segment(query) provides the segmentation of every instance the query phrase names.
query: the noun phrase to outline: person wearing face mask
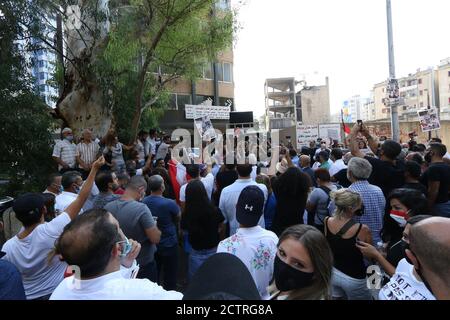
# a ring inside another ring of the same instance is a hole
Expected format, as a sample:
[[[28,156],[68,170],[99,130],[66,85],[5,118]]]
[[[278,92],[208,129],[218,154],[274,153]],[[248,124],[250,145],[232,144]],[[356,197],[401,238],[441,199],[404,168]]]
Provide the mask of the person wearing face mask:
[[[104,208],[114,216],[118,221],[126,237],[134,239],[140,243],[142,247],[141,251],[137,257],[137,261],[140,265],[140,269],[137,278],[146,278],[157,283],[157,266],[154,258],[156,247],[160,240],[161,232],[158,228],[150,210],[145,204],[141,202],[145,195],[147,188],[147,181],[141,176],[133,176],[130,180],[126,187],[125,192],[120,198],[107,204]]]
[[[55,204],[55,210],[58,212],[63,212],[77,197],[83,184],[83,181],[81,175],[78,171],[67,171],[62,175],[61,184],[63,188],[63,192],[56,197]]]
[[[438,300],[450,300],[450,270],[449,266],[450,256],[450,223],[450,219],[442,217],[431,217],[412,226],[409,233],[409,247],[404,251],[414,266],[415,271],[420,277],[427,288],[434,296]]]
[[[371,300],[371,294],[367,287],[366,276],[366,268],[363,256],[356,246],[357,241],[362,241],[368,243],[372,243],[372,236],[369,227],[360,223],[355,223],[354,216],[360,216],[364,214],[364,208],[361,197],[358,193],[347,189],[341,189],[331,193],[331,197],[335,204],[336,208],[333,217],[327,217],[325,220],[325,235],[327,239],[334,256],[334,264],[332,280],[332,295],[334,299],[363,300]]]
[[[444,162],[443,157],[447,154],[447,149],[445,145],[440,143],[430,143],[430,145],[425,156],[425,159],[429,166],[422,176],[421,183],[427,187],[428,191],[428,204],[434,215],[437,216],[450,217],[450,199],[449,195],[450,187],[450,166]]]
[[[71,128],[64,128],[62,131],[62,140],[58,141],[55,145],[53,151],[52,156],[54,160],[58,165],[58,170],[62,173],[72,170],[76,168],[76,157],[77,151],[76,144],[73,143],[74,137]]]
[[[324,236],[316,228],[306,225],[296,225],[288,228],[282,233],[279,239],[277,252],[274,262],[274,281],[268,290],[271,295],[271,300],[321,300],[329,298],[329,293],[333,263],[333,257],[329,246]]]
[[[389,205],[388,210],[385,214],[383,220],[383,227],[381,231],[381,238],[386,250],[386,259],[394,268],[398,265],[399,261],[405,257],[402,248],[401,242],[405,225],[409,218],[421,214],[428,214],[427,200],[423,194],[418,190],[401,188],[392,191],[388,197],[387,202]]]
[[[42,193],[48,193],[52,194],[56,197],[57,196],[64,191],[64,190],[61,184],[62,175],[58,173],[56,173],[50,175],[47,181],[47,187],[45,191]]]
[[[110,213],[103,209],[93,209],[80,216],[67,226],[57,241],[55,247],[55,253],[60,255],[62,259],[70,265],[78,265],[80,273],[66,278],[60,283],[51,295],[50,300],[180,300],[183,296],[180,292],[168,291],[147,279],[134,279],[135,273],[137,269],[136,258],[140,253],[141,247],[139,242],[126,238],[121,229],[118,222]]]
[[[400,246],[403,253],[403,259],[401,259],[397,266],[391,265],[378,250],[374,247],[365,243],[358,243],[357,246],[359,248],[366,258],[375,260],[390,277],[389,282],[385,284],[379,293],[378,298],[381,300],[434,300],[434,298],[426,287],[418,274],[414,269],[412,262],[406,254],[406,250],[409,249],[409,236],[411,227],[422,220],[432,217],[428,215],[417,215],[407,220]]]

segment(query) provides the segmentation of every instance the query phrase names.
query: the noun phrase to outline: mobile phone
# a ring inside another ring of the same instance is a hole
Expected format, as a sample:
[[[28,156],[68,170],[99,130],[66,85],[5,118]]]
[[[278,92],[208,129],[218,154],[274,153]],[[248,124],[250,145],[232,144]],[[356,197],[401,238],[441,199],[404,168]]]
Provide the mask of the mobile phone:
[[[357,120],[358,125],[361,126],[362,126],[363,122],[362,120]]]

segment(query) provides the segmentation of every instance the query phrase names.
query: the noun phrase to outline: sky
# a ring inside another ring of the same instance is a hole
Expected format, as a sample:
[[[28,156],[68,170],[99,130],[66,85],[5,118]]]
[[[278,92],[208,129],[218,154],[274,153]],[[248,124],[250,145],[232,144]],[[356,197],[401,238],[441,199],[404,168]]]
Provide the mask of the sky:
[[[263,115],[265,110],[264,83],[266,78],[283,77],[294,77],[299,80],[305,79],[309,85],[320,85],[325,83],[325,76],[329,77],[330,84],[331,112],[338,113],[343,102],[354,95],[368,96],[373,85],[387,79],[389,70],[387,45],[386,0],[232,0],[232,6],[239,8],[237,19],[240,26],[234,45],[234,64],[235,102],[238,111],[253,111],[255,118]],[[449,24],[450,0],[392,0],[395,60],[397,78],[416,72],[418,68],[425,69],[439,64],[440,60],[450,57]]]

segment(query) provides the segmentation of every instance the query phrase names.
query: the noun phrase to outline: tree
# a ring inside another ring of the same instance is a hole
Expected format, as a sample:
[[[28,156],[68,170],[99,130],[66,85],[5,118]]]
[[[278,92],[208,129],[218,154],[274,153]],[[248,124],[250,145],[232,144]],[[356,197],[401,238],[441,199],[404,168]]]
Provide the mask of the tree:
[[[52,120],[49,109],[34,91],[32,85],[32,80],[29,75],[29,63],[24,56],[21,47],[27,44],[22,41],[28,37],[28,32],[20,27],[19,20],[34,20],[32,16],[25,15],[23,8],[27,5],[25,1],[9,0],[0,2],[0,112],[2,119],[0,130],[1,151],[0,156],[0,173],[9,179],[9,183],[3,191],[14,196],[23,191],[42,191],[45,186],[45,180],[55,168],[51,159],[51,146],[53,142],[51,136]]]
[[[62,36],[56,38],[64,40],[64,52],[53,41],[56,27],[49,31],[36,34],[45,44],[57,51],[63,60],[64,80],[63,89],[57,103],[55,114],[77,133],[86,127],[93,128],[97,135],[102,136],[113,126],[120,132],[127,132],[127,138],[131,143],[141,125],[142,115],[158,115],[159,111],[148,111],[148,109],[163,109],[167,95],[167,85],[173,80],[179,77],[194,79],[200,75],[203,65],[208,61],[213,61],[218,52],[231,45],[235,23],[233,12],[215,12],[215,0],[109,0],[86,0],[82,1],[52,0],[34,0],[31,5],[31,10],[45,20],[50,16],[62,16],[64,21],[73,21],[74,15],[70,5],[75,3],[80,10],[80,14]],[[128,121],[122,122],[125,114]]]

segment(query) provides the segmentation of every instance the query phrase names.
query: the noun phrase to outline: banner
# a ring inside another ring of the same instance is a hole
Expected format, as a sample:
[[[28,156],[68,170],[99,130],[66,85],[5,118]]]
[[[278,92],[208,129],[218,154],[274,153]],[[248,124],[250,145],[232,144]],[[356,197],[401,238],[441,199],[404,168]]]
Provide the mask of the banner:
[[[314,141],[316,142],[319,137],[319,130],[317,125],[298,125],[297,128],[297,148],[299,148],[303,146],[305,146],[309,147],[309,145],[310,141]]]
[[[435,107],[430,108],[432,109],[428,109],[420,110],[418,111],[418,115],[421,128],[423,132],[427,132],[440,129],[440,123],[438,115],[437,108]]]
[[[185,115],[186,119],[192,120],[200,118],[205,116],[209,116],[209,119],[214,120],[229,120],[230,116],[231,108],[229,107],[216,106],[200,105],[185,105]]]
[[[320,124],[319,127],[319,137],[326,141],[328,146],[333,144],[333,140],[337,140],[338,142],[342,142],[341,137],[341,124]]]

